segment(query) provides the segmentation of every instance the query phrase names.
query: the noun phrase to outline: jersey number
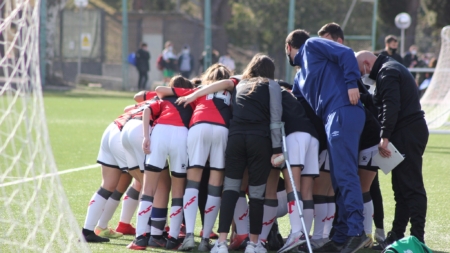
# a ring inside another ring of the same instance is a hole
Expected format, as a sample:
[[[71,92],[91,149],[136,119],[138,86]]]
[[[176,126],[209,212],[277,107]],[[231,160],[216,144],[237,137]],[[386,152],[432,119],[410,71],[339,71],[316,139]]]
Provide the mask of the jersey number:
[[[231,95],[228,91],[224,90],[221,91],[209,94],[206,96],[206,100],[212,100],[214,98],[222,99],[226,105],[230,105]]]

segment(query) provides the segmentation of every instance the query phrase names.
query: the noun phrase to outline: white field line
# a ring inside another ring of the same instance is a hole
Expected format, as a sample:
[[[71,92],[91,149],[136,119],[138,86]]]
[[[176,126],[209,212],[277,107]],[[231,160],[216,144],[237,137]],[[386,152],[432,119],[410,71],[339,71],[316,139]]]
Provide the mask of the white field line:
[[[42,178],[52,177],[52,176],[65,174],[80,171],[95,168],[101,166],[98,164],[94,164],[92,165],[84,166],[82,167],[59,171],[56,173],[50,173],[31,178],[24,178],[17,180],[1,184],[0,183],[0,188],[3,187],[14,185],[31,181]]]

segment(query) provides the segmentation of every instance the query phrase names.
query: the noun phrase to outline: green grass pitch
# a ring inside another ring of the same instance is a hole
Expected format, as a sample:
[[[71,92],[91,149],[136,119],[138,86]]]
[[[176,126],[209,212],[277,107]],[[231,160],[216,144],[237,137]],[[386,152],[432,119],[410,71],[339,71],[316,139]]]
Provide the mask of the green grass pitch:
[[[120,115],[125,106],[134,103],[132,99],[133,94],[129,93],[83,90],[59,92],[44,92],[45,109],[53,152],[59,171],[95,164],[101,137],[103,132],[110,122]],[[450,135],[430,135],[428,146],[424,158],[423,174],[428,196],[428,211],[426,229],[426,241],[428,246],[437,252],[449,252],[450,246],[450,202],[447,197],[450,190],[448,167],[450,163]],[[100,168],[86,170],[65,174],[60,176],[68,198],[71,208],[80,227],[83,225],[88,203],[93,193],[98,189],[101,182]],[[389,175],[380,174],[380,181],[383,194],[385,215],[385,231],[390,230],[393,214],[394,204]],[[99,244],[89,244],[93,252],[131,252],[124,247],[133,239],[130,235],[119,239],[113,240],[109,243]],[[287,236],[290,228],[287,216],[279,220],[282,236]],[[120,214],[120,205],[110,224],[111,227],[116,227]],[[164,252],[165,250],[148,249],[147,251]],[[197,236],[201,229],[199,225],[195,232]],[[375,252],[371,250],[363,250],[360,252]],[[200,238],[196,237],[197,244]]]

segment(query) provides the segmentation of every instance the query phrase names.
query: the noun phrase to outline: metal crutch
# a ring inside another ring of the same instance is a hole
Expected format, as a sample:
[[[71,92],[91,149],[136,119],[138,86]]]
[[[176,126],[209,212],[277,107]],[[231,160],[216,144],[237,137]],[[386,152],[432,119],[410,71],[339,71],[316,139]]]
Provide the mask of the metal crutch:
[[[297,194],[297,187],[296,187],[291,168],[288,158],[288,156],[286,144],[286,139],[284,127],[284,121],[281,126],[282,136],[283,150],[283,154],[285,161],[291,184],[292,186],[295,200],[297,203],[297,207],[300,217],[307,245],[307,246],[309,253],[313,253],[312,250],[310,242],[309,236],[306,232],[306,226],[304,221],[304,217],[299,203],[300,203],[299,198]]]

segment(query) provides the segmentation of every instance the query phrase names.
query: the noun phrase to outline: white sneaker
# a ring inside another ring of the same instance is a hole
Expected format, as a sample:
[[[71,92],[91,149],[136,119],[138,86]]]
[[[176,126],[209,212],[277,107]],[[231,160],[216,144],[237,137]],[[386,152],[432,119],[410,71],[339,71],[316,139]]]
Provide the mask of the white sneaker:
[[[262,241],[258,241],[256,244],[250,241],[248,243],[247,241],[247,246],[244,253],[267,253],[267,251],[266,249],[261,242]]]
[[[279,250],[278,251],[277,253],[282,253],[287,252],[292,249],[300,245],[306,241],[304,237],[304,235],[302,239],[303,232],[300,229],[300,231],[293,233],[290,234],[287,239],[284,246]]]
[[[178,250],[183,251],[188,251],[192,250],[195,246],[194,236],[193,233],[187,233],[186,236],[183,241],[181,245],[178,249]]]
[[[265,246],[265,245],[266,244],[261,241],[259,241],[256,246],[256,252],[259,253],[267,253],[267,250]]]
[[[216,241],[213,248],[211,249],[210,253],[228,253],[228,248],[227,243],[226,241],[220,242],[218,241],[220,240],[216,240]]]

